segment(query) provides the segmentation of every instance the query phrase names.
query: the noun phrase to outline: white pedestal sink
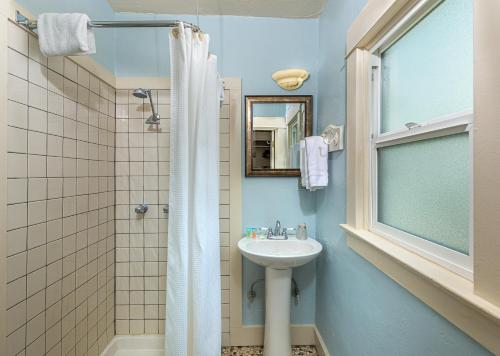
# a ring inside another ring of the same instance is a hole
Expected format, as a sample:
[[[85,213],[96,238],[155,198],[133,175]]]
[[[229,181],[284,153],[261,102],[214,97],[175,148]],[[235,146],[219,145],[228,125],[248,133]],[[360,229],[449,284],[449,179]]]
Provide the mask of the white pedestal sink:
[[[265,283],[266,291],[266,306],[264,356],[291,356],[290,319],[290,308],[292,268],[304,265],[317,257],[322,250],[322,245],[314,239],[298,240],[293,236],[286,240],[276,240],[244,238],[238,242],[238,247],[243,256],[253,262],[265,267],[266,275]]]

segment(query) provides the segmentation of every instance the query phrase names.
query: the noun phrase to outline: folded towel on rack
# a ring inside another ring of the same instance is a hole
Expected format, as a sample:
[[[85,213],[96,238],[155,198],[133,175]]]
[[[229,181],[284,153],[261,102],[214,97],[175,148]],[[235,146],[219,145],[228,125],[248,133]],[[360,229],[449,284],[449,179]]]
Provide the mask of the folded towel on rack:
[[[304,165],[304,175],[305,179],[303,182],[306,189],[313,190],[322,189],[328,185],[328,146],[322,137],[318,136],[305,137],[304,148],[304,153],[300,156],[303,156],[303,164],[301,164],[301,169]]]
[[[95,38],[93,29],[88,26],[90,19],[86,14],[76,13],[45,13],[38,16],[37,28],[38,30],[40,49],[43,55],[48,56],[81,55],[86,55],[96,53]]]

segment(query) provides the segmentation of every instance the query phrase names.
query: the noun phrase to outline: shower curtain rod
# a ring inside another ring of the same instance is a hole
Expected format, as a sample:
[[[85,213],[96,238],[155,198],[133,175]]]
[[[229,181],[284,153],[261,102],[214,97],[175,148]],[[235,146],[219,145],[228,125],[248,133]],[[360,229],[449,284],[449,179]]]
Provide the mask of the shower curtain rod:
[[[194,32],[201,32],[201,29],[196,25],[178,20],[153,20],[151,21],[90,21],[88,26],[94,28],[119,28],[142,27],[146,28],[148,27],[152,28],[161,27],[178,27],[182,23],[187,27],[191,28]],[[29,19],[23,15],[18,11],[16,11],[16,22],[19,24],[24,26],[30,30],[33,30],[37,28],[37,21]]]

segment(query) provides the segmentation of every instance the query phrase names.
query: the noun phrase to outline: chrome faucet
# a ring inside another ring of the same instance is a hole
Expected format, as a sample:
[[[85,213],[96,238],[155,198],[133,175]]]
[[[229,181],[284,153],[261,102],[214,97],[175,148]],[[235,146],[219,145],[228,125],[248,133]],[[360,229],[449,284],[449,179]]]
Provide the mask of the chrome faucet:
[[[273,233],[273,229],[271,226],[268,230],[267,239],[274,240],[286,240],[288,239],[286,227],[281,228],[281,224],[279,220],[277,220],[276,223]]]
[[[275,236],[279,236],[281,233],[281,224],[279,220],[277,220],[275,225],[274,234]]]

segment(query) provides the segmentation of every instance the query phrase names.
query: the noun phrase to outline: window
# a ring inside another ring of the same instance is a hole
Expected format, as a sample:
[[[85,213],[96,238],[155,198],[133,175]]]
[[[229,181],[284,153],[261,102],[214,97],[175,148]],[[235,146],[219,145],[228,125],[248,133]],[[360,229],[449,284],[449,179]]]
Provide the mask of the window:
[[[404,21],[378,43],[372,53],[371,168],[372,214],[371,230],[392,240],[468,278],[472,278],[471,189],[471,150],[473,110],[473,0],[444,0],[416,20],[410,13]]]

